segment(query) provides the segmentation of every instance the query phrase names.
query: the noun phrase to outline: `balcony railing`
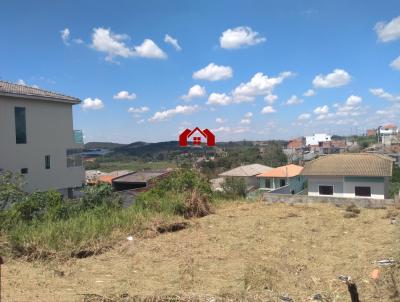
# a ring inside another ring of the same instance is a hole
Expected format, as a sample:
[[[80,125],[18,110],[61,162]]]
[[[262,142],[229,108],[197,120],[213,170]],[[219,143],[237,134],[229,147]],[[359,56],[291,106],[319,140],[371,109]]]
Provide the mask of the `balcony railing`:
[[[82,130],[73,130],[74,138],[75,145],[76,144],[84,145],[83,134]]]

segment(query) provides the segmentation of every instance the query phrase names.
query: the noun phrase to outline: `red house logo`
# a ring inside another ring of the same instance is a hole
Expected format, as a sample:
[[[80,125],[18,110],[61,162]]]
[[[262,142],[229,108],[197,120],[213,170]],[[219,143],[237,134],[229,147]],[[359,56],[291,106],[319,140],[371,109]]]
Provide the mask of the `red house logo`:
[[[188,129],[185,130],[180,134],[179,139],[179,145],[183,147],[188,146],[188,141],[193,135],[193,145],[201,145],[201,142],[202,136],[205,140],[206,138],[207,146],[215,146],[215,135],[208,129],[206,129],[202,130],[197,127],[196,128],[192,130]]]

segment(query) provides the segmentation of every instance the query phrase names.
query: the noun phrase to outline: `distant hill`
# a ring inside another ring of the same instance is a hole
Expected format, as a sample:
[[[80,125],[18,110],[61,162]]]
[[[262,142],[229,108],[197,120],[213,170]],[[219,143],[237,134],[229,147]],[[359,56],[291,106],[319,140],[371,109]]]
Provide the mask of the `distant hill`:
[[[115,148],[124,146],[127,144],[123,144],[108,142],[89,142],[84,145],[85,149],[107,149],[111,150]]]

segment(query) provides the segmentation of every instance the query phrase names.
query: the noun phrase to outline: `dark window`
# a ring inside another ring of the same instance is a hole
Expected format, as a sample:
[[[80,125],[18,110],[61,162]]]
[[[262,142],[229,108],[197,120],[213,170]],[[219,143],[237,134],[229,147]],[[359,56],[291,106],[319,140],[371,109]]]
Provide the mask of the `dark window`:
[[[271,186],[271,180],[269,179],[265,179],[265,184],[266,188],[270,188]]]
[[[21,170],[21,174],[28,174],[28,168],[22,168]]]
[[[45,158],[45,169],[50,169],[50,155],[46,155]]]
[[[26,112],[25,108],[21,107],[15,107],[15,120],[16,140],[16,144],[26,144],[27,142],[26,129]]]
[[[356,186],[355,189],[355,195],[357,196],[361,196],[370,197],[371,195],[371,188],[369,187],[360,187]]]
[[[319,194],[322,195],[333,195],[333,186],[319,186]]]
[[[286,180],[284,179],[280,179],[280,187],[282,187],[286,185]]]

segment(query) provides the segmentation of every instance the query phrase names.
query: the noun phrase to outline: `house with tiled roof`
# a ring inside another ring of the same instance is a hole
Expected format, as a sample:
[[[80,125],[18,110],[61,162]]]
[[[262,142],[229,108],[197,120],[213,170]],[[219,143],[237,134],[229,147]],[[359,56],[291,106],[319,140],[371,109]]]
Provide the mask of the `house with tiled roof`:
[[[346,153],[342,154],[335,154],[323,156],[316,159],[305,164],[305,166],[301,174],[308,177],[308,196],[324,196],[354,198],[367,198],[382,199],[389,198],[389,182],[392,175],[393,159],[384,155],[368,153]]]
[[[289,164],[275,168],[260,174],[257,177],[259,181],[259,185],[260,189],[270,191],[272,192],[279,189],[279,193],[296,194],[304,190],[305,185],[306,177],[300,174],[304,167],[292,164]]]
[[[28,192],[53,189],[60,191],[63,195],[73,196],[74,189],[81,187],[85,179],[84,170],[80,154],[83,147],[83,140],[82,131],[73,131],[73,124],[72,107],[82,102],[77,98],[37,88],[3,81],[0,82],[0,173],[7,171],[17,174],[22,174],[25,185],[24,189]]]
[[[257,174],[258,175],[264,172],[271,170],[272,168],[268,166],[260,164],[251,164],[247,165],[242,165],[230,170],[224,172],[218,175],[223,178],[232,177],[243,179],[248,189],[249,190],[254,188],[258,188],[259,183],[257,178]]]

